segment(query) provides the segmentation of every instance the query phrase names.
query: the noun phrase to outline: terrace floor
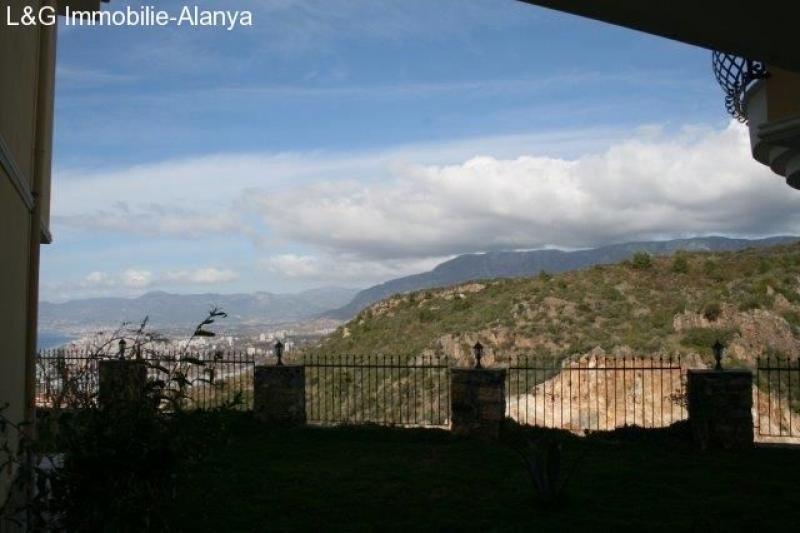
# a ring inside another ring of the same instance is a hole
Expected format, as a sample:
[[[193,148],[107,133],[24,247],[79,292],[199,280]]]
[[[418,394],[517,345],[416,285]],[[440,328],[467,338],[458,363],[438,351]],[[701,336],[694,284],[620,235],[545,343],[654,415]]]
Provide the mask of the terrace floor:
[[[667,433],[626,432],[584,439],[564,435],[566,463],[582,456],[561,505],[546,506],[539,503],[519,456],[502,442],[493,444],[458,438],[445,431],[366,427],[277,429],[260,425],[244,413],[232,423],[230,441],[219,445],[204,466],[182,481],[173,515],[176,530],[198,531],[423,529],[452,529],[566,531],[584,529],[670,531],[697,530],[792,530],[800,520],[800,451],[785,449],[757,449],[744,453],[696,454]]]

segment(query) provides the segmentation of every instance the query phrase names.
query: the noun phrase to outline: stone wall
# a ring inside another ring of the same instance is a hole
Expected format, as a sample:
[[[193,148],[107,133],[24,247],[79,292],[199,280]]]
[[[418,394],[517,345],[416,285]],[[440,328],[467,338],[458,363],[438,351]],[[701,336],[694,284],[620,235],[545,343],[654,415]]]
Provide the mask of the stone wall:
[[[144,400],[147,378],[147,367],[142,361],[134,360],[105,360],[99,362],[99,384],[98,397],[101,405],[111,405],[117,403],[136,403]]]
[[[696,445],[702,450],[735,449],[745,449],[753,446],[752,385],[752,372],[745,371],[690,370],[687,375],[687,406],[690,424]]]
[[[506,400],[505,393],[506,369],[451,369],[451,411],[452,431],[457,434],[478,436],[492,438],[498,438],[501,423],[505,415]]]
[[[257,366],[255,370],[254,383],[254,411],[257,418],[264,421],[291,424],[302,424],[306,422],[305,366]]]

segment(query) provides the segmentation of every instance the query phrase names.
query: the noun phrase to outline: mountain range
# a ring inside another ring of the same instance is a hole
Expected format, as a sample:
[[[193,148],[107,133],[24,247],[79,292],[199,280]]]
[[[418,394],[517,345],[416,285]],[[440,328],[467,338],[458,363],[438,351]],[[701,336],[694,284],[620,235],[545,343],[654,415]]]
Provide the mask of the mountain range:
[[[68,301],[63,303],[40,302],[39,329],[48,332],[62,332],[81,331],[99,326],[110,327],[125,322],[136,322],[149,315],[151,323],[160,327],[189,327],[200,321],[211,306],[216,306],[229,313],[226,325],[267,325],[321,318],[348,320],[365,308],[392,295],[457,284],[472,280],[534,276],[540,272],[557,273],[581,269],[600,264],[609,264],[625,260],[638,251],[646,251],[653,255],[668,255],[678,250],[719,252],[740,250],[751,247],[765,247],[795,242],[799,237],[781,236],[755,240],[708,237],[618,244],[583,250],[565,251],[555,249],[495,252],[462,255],[438,265],[431,271],[395,279],[361,290],[337,287],[314,289],[292,294],[261,292],[246,294],[175,294],[159,291],[150,292],[136,298],[102,297]]]
[[[309,349],[311,354],[362,356],[380,354],[416,360],[428,356],[445,357],[460,367],[474,364],[472,346],[479,341],[484,347],[484,365],[506,364],[516,356],[533,356],[556,360],[583,357],[588,362],[604,357],[681,357],[695,368],[714,364],[713,347],[717,340],[724,345],[724,366],[754,368],[758,357],[769,356],[784,359],[800,351],[800,241],[789,245],[749,247],[740,251],[695,251],[672,256],[641,258],[554,274],[523,277],[486,279],[392,296],[370,306]]]
[[[124,322],[139,322],[147,315],[155,327],[191,327],[203,319],[211,306],[216,306],[228,313],[227,325],[266,325],[297,321],[313,318],[334,307],[341,306],[352,299],[357,289],[337,288],[319,288],[292,294],[278,294],[266,292],[257,292],[249,294],[174,294],[161,291],[150,292],[135,298],[103,297],[75,300],[59,303],[41,302],[39,309],[39,329],[45,331],[75,331],[97,326],[112,327]]]
[[[590,249],[567,251],[552,249],[529,251],[508,251],[461,255],[439,265],[430,271],[391,280],[360,291],[347,305],[326,313],[327,317],[345,320],[350,319],[367,306],[393,295],[452,285],[478,279],[511,278],[531,276],[543,271],[551,274],[576,270],[599,264],[611,264],[627,259],[638,251],[645,251],[653,255],[668,255],[680,250],[689,252],[710,251],[736,251],[751,247],[765,247],[796,242],[798,237],[791,236],[780,236],[754,240],[729,238],[713,236],[696,238],[616,244]]]

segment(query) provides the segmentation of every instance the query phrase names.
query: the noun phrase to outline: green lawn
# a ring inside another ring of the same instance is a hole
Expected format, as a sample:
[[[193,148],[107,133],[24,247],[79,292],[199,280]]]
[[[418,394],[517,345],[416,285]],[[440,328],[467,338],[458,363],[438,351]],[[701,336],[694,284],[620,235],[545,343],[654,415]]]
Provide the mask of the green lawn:
[[[231,424],[230,442],[219,444],[203,466],[181,482],[173,515],[176,530],[199,531],[427,529],[571,531],[575,529],[673,531],[726,529],[730,531],[794,530],[800,519],[800,451],[781,449],[757,449],[747,453],[697,454],[671,438],[656,436],[641,440],[616,436],[589,439],[565,438],[566,457],[584,456],[569,486],[567,498],[558,506],[542,506],[538,501],[518,455],[507,446],[454,437],[446,431],[389,429],[367,427],[275,429],[256,423],[245,413]]]

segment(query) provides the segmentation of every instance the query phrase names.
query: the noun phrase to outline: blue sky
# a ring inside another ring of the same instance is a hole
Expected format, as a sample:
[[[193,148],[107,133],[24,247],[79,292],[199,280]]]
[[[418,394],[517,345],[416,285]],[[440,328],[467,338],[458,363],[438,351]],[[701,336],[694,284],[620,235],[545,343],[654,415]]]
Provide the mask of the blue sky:
[[[266,0],[247,2],[195,2],[202,8],[252,10],[253,26],[233,29],[190,27],[60,27],[57,84],[52,243],[42,256],[42,298],[52,300],[112,294],[133,295],[157,289],[181,292],[293,291],[323,285],[363,286],[430,267],[455,254],[508,248],[581,247],[637,238],[658,238],[709,233],[754,236],[797,231],[798,196],[748,157],[746,131],[725,115],[722,95],[712,76],[709,51],[508,0],[371,1],[361,0]],[[162,1],[157,6],[177,13],[186,2]],[[142,4],[113,0],[106,10]]]

